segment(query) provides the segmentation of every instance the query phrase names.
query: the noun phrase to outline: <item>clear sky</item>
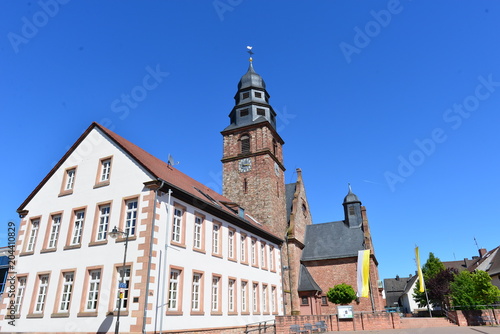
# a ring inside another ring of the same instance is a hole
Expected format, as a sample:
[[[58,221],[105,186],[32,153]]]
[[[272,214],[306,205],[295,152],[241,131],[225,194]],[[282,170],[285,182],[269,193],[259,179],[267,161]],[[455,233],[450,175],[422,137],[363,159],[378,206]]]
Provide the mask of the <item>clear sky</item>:
[[[480,248],[492,249],[500,244],[499,166],[500,80],[500,1],[406,1],[265,1],[241,0],[191,1],[98,1],[58,0],[22,1],[0,1],[0,110],[1,168],[0,245],[7,245],[7,221],[19,222],[16,209],[92,121],[96,120],[164,161],[172,153],[181,171],[219,191],[221,186],[222,137],[219,132],[228,125],[238,81],[248,68],[247,44],[254,47],[254,68],[266,81],[271,103],[277,114],[278,130],[285,142],[286,182],[295,182],[295,168],[301,168],[315,224],[344,219],[342,204],[349,182],[367,210],[382,279],[415,273],[414,246],[420,246],[423,262],[431,251],[442,260],[458,260],[478,254],[475,237]]]

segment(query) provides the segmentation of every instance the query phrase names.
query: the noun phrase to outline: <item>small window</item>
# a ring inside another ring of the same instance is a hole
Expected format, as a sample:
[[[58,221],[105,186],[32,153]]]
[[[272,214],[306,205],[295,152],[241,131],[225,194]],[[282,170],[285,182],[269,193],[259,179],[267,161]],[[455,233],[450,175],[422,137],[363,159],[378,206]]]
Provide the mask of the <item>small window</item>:
[[[248,135],[244,135],[240,137],[241,145],[241,154],[250,153],[250,138]]]
[[[244,99],[249,98],[249,94],[251,94],[249,92],[246,92],[242,93],[242,98]]]
[[[257,115],[261,116],[265,116],[265,109],[259,108],[257,108]]]
[[[72,190],[74,185],[74,181],[76,169],[74,168],[66,171],[66,180],[64,190],[69,191],[67,190]]]
[[[349,209],[349,215],[355,215],[355,211],[353,206],[350,206]]]
[[[106,159],[101,162],[101,171],[100,182],[104,182],[109,180],[110,175],[111,163],[111,159]]]
[[[322,305],[326,305],[328,304],[327,299],[327,297],[325,296],[321,296],[321,303]]]
[[[301,305],[309,305],[309,302],[308,297],[301,297]]]
[[[254,92],[254,96],[257,98],[262,98],[262,93],[260,92]]]
[[[248,108],[240,110],[240,117],[244,117],[249,115],[249,109]]]

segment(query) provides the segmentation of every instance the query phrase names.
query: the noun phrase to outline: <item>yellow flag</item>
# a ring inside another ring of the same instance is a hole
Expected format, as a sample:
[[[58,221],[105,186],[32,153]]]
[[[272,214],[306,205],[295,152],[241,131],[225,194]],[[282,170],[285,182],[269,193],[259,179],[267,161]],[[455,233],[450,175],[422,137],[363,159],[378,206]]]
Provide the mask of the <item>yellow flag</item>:
[[[424,284],[424,279],[421,268],[420,262],[419,251],[418,247],[415,248],[415,249],[417,265],[418,275],[420,284],[419,285],[419,290],[420,292],[424,292],[425,291]]]
[[[359,250],[358,253],[358,266],[357,271],[358,297],[369,297],[369,268],[370,250]]]

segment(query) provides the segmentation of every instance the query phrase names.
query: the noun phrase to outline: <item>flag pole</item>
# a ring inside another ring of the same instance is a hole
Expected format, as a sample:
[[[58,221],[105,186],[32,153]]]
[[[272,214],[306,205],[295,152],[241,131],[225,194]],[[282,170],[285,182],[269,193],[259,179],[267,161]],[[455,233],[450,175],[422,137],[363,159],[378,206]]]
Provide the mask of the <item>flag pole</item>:
[[[430,317],[432,318],[432,313],[430,309],[430,305],[427,290],[425,286],[425,282],[422,271],[420,263],[419,249],[418,246],[415,246],[415,250],[417,266],[418,274],[420,282],[420,287],[419,291],[421,292],[425,292],[426,302],[427,302],[427,306]]]

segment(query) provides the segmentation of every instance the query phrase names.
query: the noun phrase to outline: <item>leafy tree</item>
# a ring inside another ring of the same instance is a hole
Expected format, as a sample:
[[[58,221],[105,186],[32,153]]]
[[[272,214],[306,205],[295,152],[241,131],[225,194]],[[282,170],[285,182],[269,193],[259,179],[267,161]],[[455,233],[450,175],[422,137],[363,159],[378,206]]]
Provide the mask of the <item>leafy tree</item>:
[[[428,282],[435,277],[442,271],[446,269],[445,267],[438,257],[436,257],[431,251],[428,258],[426,262],[422,268],[422,272],[428,293],[430,295],[430,289],[428,286]],[[414,290],[413,298],[419,305],[421,307],[427,306],[427,301],[426,297],[425,292],[419,292],[420,281],[418,280],[416,286]],[[430,299],[431,304],[435,304]]]
[[[356,294],[354,290],[351,285],[343,283],[330,288],[327,293],[327,297],[329,301],[335,304],[339,304],[343,305],[351,303],[352,301],[356,299]]]
[[[450,288],[450,284],[454,281],[456,275],[458,275],[458,270],[454,268],[448,268],[441,271],[434,277],[430,279],[426,282],[426,288],[427,286],[429,300],[433,305],[437,305],[443,308],[447,308],[449,305],[449,296],[451,292]]]
[[[487,272],[479,270],[473,272],[463,271],[456,275],[455,280],[450,284],[452,304],[456,307],[460,307],[463,309],[482,309],[481,305],[487,305],[497,303],[500,299],[500,289],[491,283],[491,278]]]

